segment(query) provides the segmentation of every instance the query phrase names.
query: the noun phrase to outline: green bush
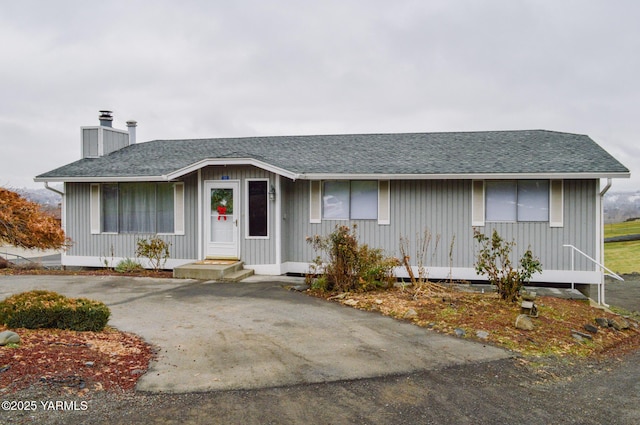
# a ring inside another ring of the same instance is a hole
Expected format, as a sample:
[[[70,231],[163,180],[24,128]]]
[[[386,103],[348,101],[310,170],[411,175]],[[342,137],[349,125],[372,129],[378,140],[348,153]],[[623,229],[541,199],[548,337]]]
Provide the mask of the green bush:
[[[519,261],[519,266],[514,265],[512,261],[512,251],[516,241],[506,242],[494,228],[491,238],[474,228],[474,238],[480,245],[475,265],[476,273],[486,275],[491,284],[496,286],[498,292],[502,299],[509,302],[515,302],[522,287],[537,272],[542,272],[542,266],[538,258],[534,257],[530,248],[525,252]]]
[[[104,303],[83,298],[74,299],[49,291],[36,290],[11,296],[0,302],[0,322],[11,328],[26,328],[30,329],[47,328],[54,328],[81,331],[102,331],[107,324],[110,314],[110,310]]]
[[[307,238],[307,242],[311,244],[316,252],[320,253],[312,263],[312,275],[323,274],[311,284],[314,289],[339,292],[372,290],[382,287],[390,287],[395,281],[393,270],[400,262],[394,257],[385,257],[381,249],[374,249],[365,244],[359,244],[356,233],[356,224],[352,227],[338,225],[330,235],[323,237],[318,235]]]
[[[126,258],[118,263],[115,268],[115,271],[122,273],[126,273],[137,272],[143,270],[142,265],[138,261],[128,258]]]

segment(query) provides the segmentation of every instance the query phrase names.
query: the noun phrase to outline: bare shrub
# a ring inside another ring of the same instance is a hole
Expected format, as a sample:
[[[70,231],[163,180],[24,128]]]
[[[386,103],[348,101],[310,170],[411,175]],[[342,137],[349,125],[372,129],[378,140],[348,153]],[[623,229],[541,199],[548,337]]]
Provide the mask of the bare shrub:
[[[320,290],[341,292],[373,290],[382,287],[391,287],[396,280],[392,269],[400,263],[396,258],[384,256],[381,249],[371,248],[366,244],[359,244],[356,233],[356,224],[351,227],[338,225],[330,235],[324,237],[317,235],[306,238],[307,243],[311,244],[317,254],[311,265],[311,273],[315,278],[312,283],[312,287]]]
[[[440,293],[444,291],[448,291],[448,288],[428,280],[428,269],[426,261],[428,256],[430,246],[433,239],[433,235],[429,229],[425,229],[422,234],[417,233],[416,237],[414,262],[416,262],[418,276],[416,277],[411,263],[410,248],[411,244],[408,238],[401,236],[399,248],[401,256],[401,261],[410,278],[412,295],[414,299],[435,292]],[[431,260],[435,256],[441,239],[441,235],[437,234],[435,238],[434,247],[431,256]],[[453,238],[450,247],[450,262],[451,262],[454,240]]]

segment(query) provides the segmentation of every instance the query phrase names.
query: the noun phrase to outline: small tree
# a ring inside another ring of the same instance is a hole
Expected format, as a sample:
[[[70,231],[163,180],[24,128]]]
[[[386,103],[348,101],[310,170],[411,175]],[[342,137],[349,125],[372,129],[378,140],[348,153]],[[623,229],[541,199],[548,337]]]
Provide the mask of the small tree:
[[[29,249],[59,249],[67,246],[69,242],[59,224],[54,217],[43,212],[38,204],[27,200],[15,192],[0,187],[0,243],[6,243],[17,247]]]
[[[491,283],[496,286],[498,292],[505,301],[512,302],[516,301],[518,294],[524,283],[528,281],[534,273],[542,271],[541,263],[538,259],[534,257],[530,249],[527,250],[519,262],[519,267],[514,267],[511,258],[511,254],[512,250],[515,245],[515,241],[507,242],[501,237],[494,228],[491,238],[474,228],[474,239],[481,245],[475,266],[477,273],[487,275]]]

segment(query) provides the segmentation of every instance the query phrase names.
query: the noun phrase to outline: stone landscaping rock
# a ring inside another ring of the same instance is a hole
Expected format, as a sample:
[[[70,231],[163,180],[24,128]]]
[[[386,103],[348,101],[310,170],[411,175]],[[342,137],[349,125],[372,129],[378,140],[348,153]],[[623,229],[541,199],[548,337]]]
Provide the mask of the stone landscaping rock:
[[[525,314],[520,314],[516,319],[515,323],[515,327],[518,329],[525,330],[532,330],[536,327],[535,326],[533,322],[529,316]]]
[[[598,332],[598,328],[595,326],[591,324],[585,324],[584,326],[585,330],[594,334]]]
[[[403,316],[404,319],[412,319],[417,317],[418,316],[417,312],[413,309],[408,309]]]
[[[290,289],[293,290],[300,292],[302,292],[307,291],[310,287],[310,286],[306,284],[301,284],[303,285],[299,285],[291,286]]]
[[[352,299],[348,299],[344,301],[343,300],[343,304],[350,306],[356,306],[358,304],[358,300]]]
[[[630,328],[629,327],[629,323],[624,319],[620,317],[616,317],[618,318],[609,319],[609,325],[615,329],[619,331]]]
[[[466,335],[466,331],[465,330],[460,328],[456,328],[455,331],[456,335],[459,337],[464,337]]]
[[[609,323],[608,319],[604,318],[596,318],[595,320],[598,325],[605,328],[609,327]]]
[[[581,336],[577,334],[573,333],[572,334],[573,338],[577,340],[579,342],[584,342],[584,338]]]
[[[12,331],[2,331],[4,332],[0,332],[0,346],[3,346],[11,343],[18,344],[20,343],[20,336],[16,333]]]
[[[487,331],[479,330],[480,331],[476,331],[476,336],[481,339],[485,340],[488,338],[489,334]]]
[[[571,332],[575,339],[577,336],[581,338],[578,340],[584,339],[588,339],[590,340],[594,338],[590,335],[576,330],[572,329]]]

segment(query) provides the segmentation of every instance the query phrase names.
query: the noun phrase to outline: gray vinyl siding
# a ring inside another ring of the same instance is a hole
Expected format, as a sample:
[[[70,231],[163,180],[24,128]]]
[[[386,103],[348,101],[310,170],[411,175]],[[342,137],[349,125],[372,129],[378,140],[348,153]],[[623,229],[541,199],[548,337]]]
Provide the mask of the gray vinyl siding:
[[[373,247],[384,249],[387,254],[399,257],[399,241],[401,236],[410,239],[410,255],[415,256],[415,244],[418,236],[427,229],[433,237],[427,253],[426,265],[433,267],[473,267],[475,261],[473,233],[471,222],[471,180],[413,180],[413,181],[390,181],[391,225],[380,225],[374,220],[324,220],[318,224],[309,224],[309,181],[287,182],[286,187],[290,193],[284,206],[285,216],[283,232],[287,240],[284,246],[283,261],[310,262],[316,255],[304,238],[315,234],[327,235],[333,231],[336,225],[357,223],[359,240]],[[495,228],[507,240],[516,239],[515,253],[519,255],[530,246],[535,255],[540,257],[544,270],[570,270],[571,264],[570,250],[561,246],[570,243],[595,258],[596,222],[596,191],[595,180],[566,180],[564,184],[564,228],[551,228],[548,223],[487,223],[481,230],[488,234]],[[576,270],[594,270],[587,260],[576,258]],[[449,252],[452,241],[454,245],[451,257]]]
[[[82,148],[83,158],[90,157],[98,157],[98,128],[93,128],[91,129],[82,129]]]
[[[108,260],[113,257],[134,258],[138,238],[151,235],[139,234],[90,234],[90,183],[65,183],[66,219],[66,234],[72,241],[72,246],[66,253],[71,256],[84,256],[99,257]],[[198,241],[197,228],[197,178],[193,175],[183,179],[184,185],[184,193],[185,235],[157,235],[162,239],[170,243],[170,258],[181,259],[197,259],[197,245]]]
[[[129,136],[128,132],[118,131],[118,130],[101,127],[97,127],[93,128],[82,128],[82,150],[83,158],[95,158],[100,156],[100,144],[102,144],[102,155],[107,155],[112,152],[114,152],[128,146],[129,142]]]
[[[125,131],[125,133],[104,128],[103,129],[103,151],[104,155],[115,151],[125,147],[129,144],[129,135]]]
[[[239,189],[239,194],[241,205],[241,213],[239,225],[240,256],[242,261],[246,264],[251,265],[275,264],[276,260],[275,248],[275,203],[269,200],[269,215],[268,220],[269,232],[268,239],[247,239],[245,235],[247,214],[246,205],[246,179],[269,179],[268,187],[275,184],[275,179],[274,174],[265,170],[251,166],[210,166],[203,169],[201,174],[202,181],[213,180],[222,180],[223,176],[228,177],[229,180],[236,180],[240,182]]]

